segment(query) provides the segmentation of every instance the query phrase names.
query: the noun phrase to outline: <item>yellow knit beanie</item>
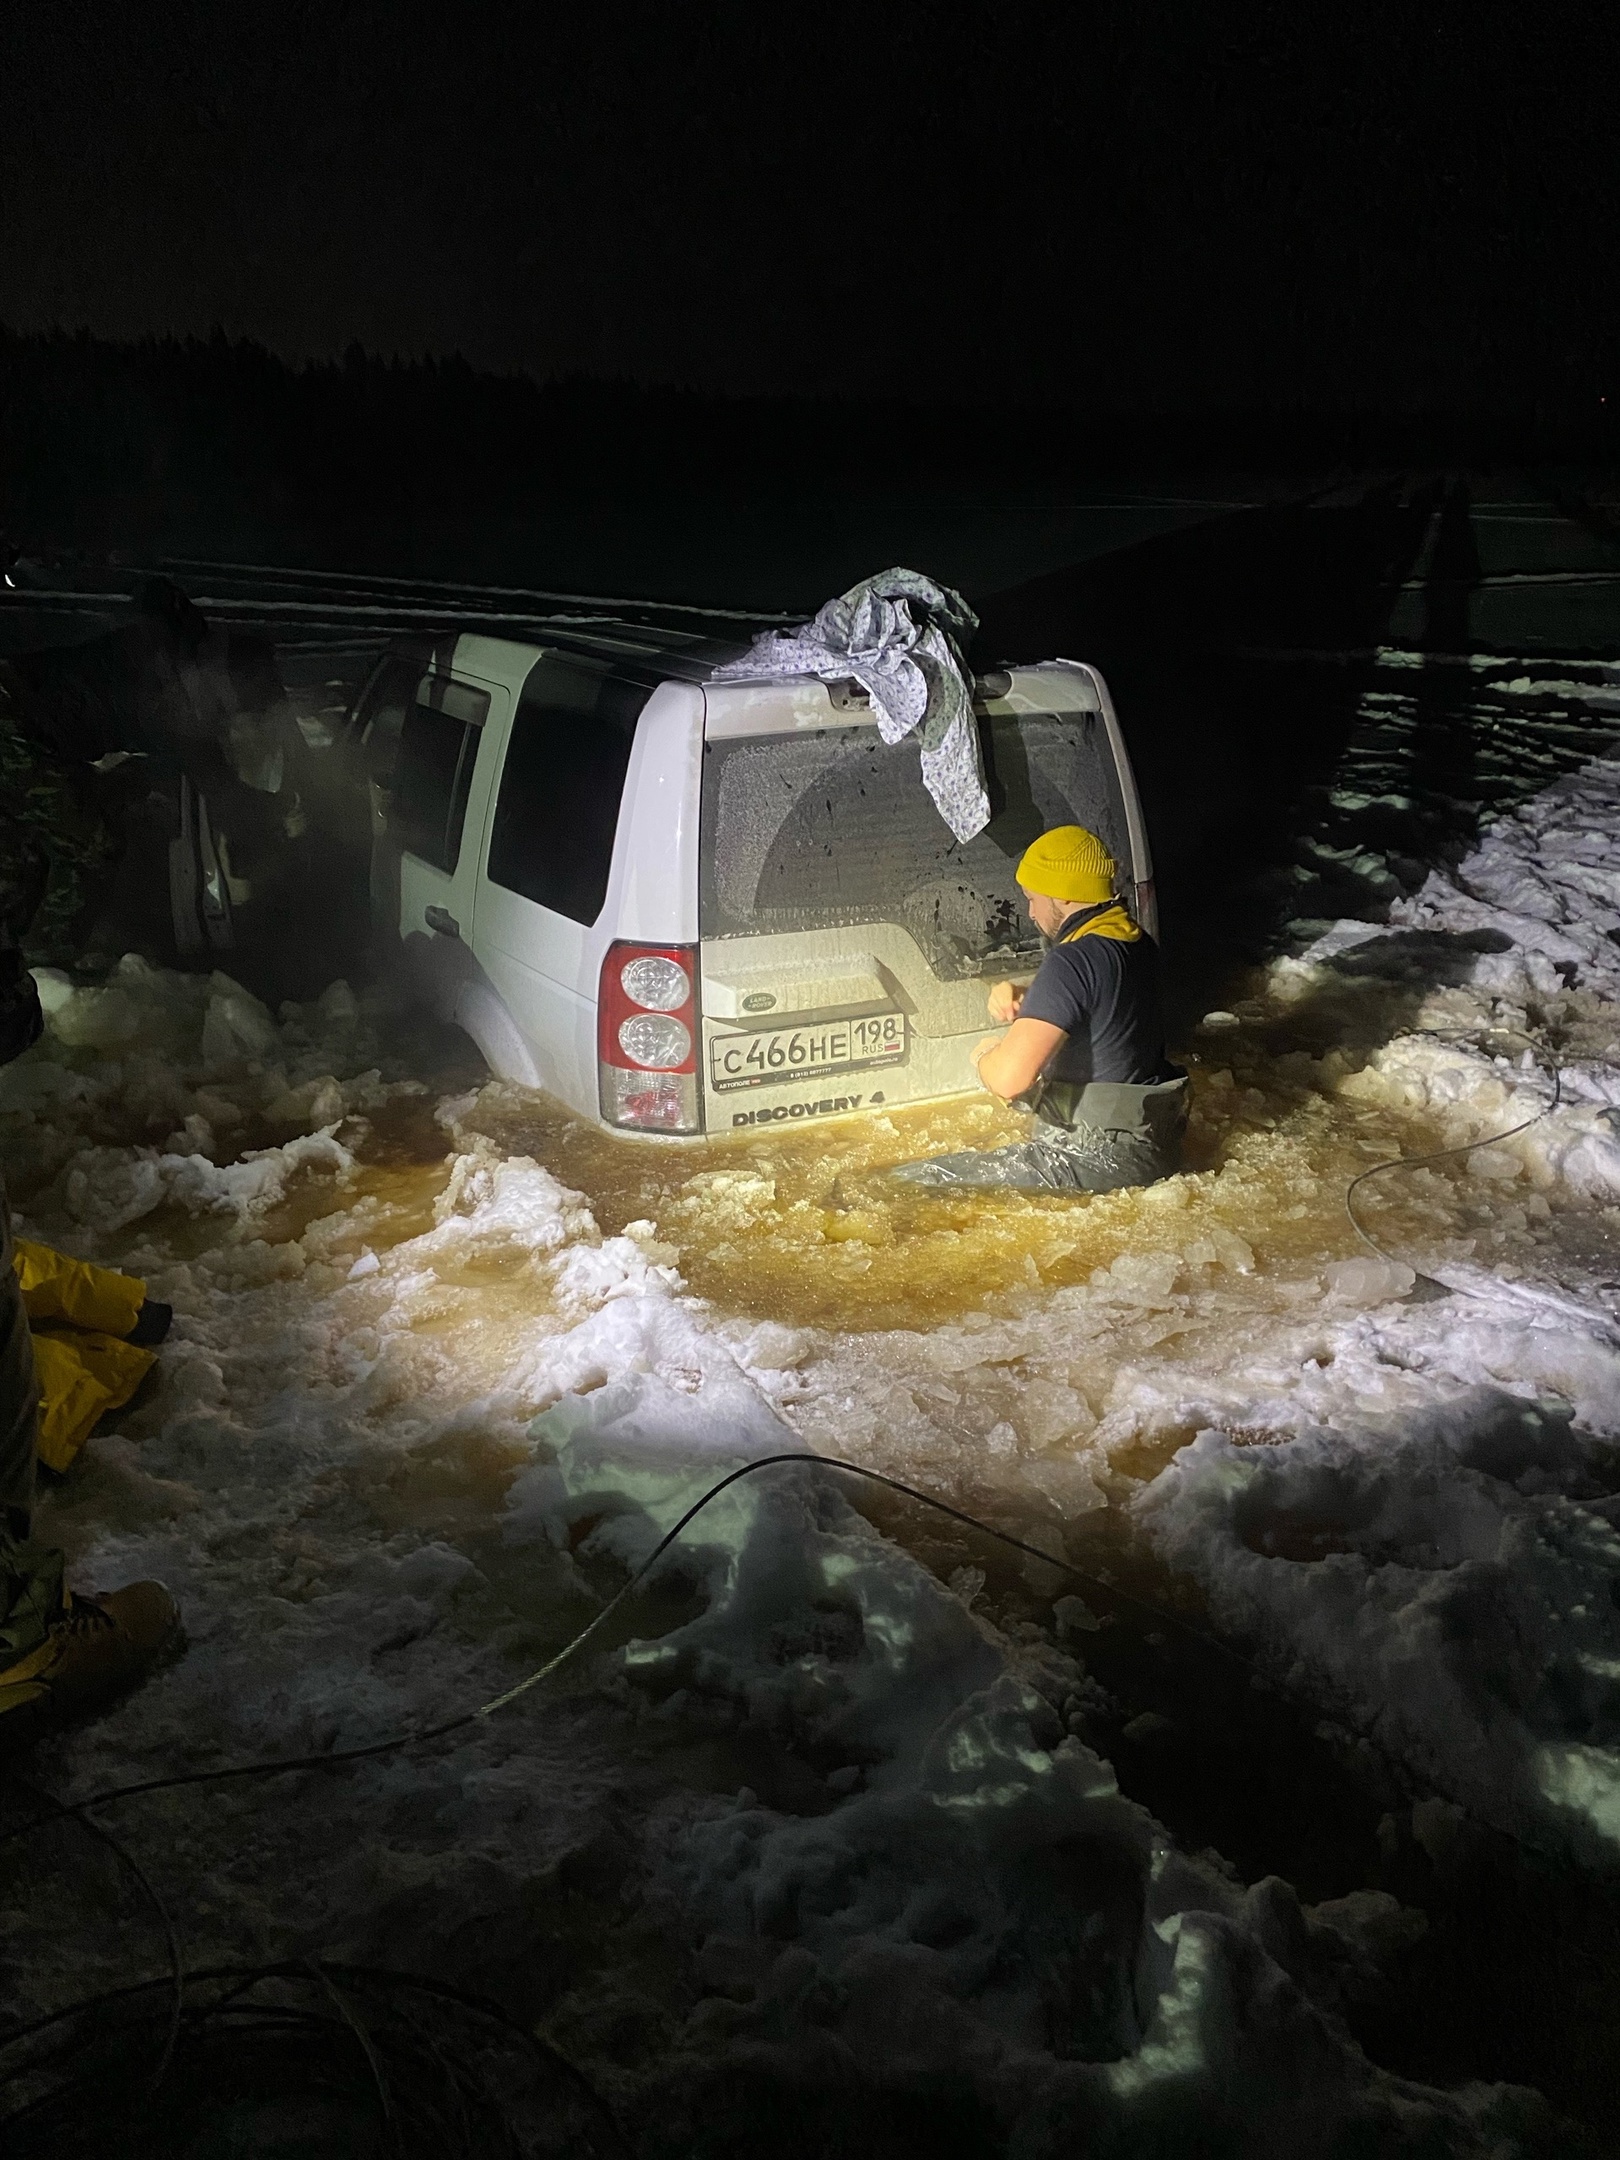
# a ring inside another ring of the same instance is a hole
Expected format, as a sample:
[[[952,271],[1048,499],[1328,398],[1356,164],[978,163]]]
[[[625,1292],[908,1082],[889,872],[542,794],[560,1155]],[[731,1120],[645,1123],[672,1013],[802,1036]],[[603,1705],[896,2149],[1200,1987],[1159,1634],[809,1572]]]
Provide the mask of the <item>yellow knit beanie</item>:
[[[1048,830],[1032,843],[1019,862],[1015,878],[1022,889],[1063,901],[1095,905],[1113,899],[1117,865],[1101,840],[1093,832],[1076,825],[1063,825]]]

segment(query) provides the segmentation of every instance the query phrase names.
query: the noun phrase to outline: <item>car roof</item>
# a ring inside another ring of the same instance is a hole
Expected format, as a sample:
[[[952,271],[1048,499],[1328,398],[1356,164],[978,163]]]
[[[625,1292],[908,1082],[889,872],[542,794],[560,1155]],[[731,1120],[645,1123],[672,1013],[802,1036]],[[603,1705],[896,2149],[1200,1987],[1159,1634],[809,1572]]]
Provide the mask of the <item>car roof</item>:
[[[428,633],[392,640],[388,656],[414,659],[426,668],[447,671],[453,666],[461,638],[474,635],[481,644],[507,646],[528,665],[543,652],[561,652],[599,661],[632,680],[652,684],[667,680],[706,683],[715,667],[739,657],[748,649],[748,641],[670,627],[615,623],[560,626],[539,636],[515,637],[498,626],[470,631],[465,625],[438,635]]]
[[[408,656],[437,671],[450,671],[462,636],[475,636],[480,644],[507,646],[515,658],[521,655],[524,673],[543,652],[558,652],[598,661],[626,680],[651,688],[670,680],[726,690],[807,687],[826,689],[826,679],[815,675],[736,674],[717,686],[712,679],[716,667],[741,659],[752,641],[666,626],[614,622],[572,625],[547,630],[542,637],[513,638],[498,628],[474,632],[460,630],[441,636],[424,635],[394,641],[389,654]],[[975,703],[1005,698],[1017,678],[1038,677],[1054,670],[1070,674],[1075,664],[1056,660],[990,669],[974,677]],[[1090,707],[1094,693],[1074,687],[1062,701]]]

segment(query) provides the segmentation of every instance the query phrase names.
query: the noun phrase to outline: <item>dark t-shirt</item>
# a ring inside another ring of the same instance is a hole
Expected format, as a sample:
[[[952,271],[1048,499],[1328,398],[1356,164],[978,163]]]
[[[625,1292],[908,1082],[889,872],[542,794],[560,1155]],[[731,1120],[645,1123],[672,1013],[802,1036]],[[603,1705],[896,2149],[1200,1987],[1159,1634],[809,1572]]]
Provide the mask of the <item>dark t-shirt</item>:
[[[1167,1078],[1157,945],[1147,935],[1130,942],[1093,935],[1054,945],[1046,955],[1020,1009],[1020,1017],[1042,1020],[1065,1030],[1068,1040],[1057,1049],[1043,1077],[1080,1083],[1091,1080],[1146,1085]]]

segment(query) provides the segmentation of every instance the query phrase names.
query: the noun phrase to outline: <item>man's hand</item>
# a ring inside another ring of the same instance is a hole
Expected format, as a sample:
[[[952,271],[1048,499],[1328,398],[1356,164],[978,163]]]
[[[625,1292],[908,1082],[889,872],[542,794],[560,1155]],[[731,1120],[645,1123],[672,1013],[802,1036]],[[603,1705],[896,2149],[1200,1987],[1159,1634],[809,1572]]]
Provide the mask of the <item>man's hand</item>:
[[[982,1085],[1004,1100],[1011,1100],[1029,1089],[1066,1036],[1063,1030],[1048,1022],[1021,1018],[1014,1021],[1006,1035],[984,1038],[971,1052],[972,1063]]]
[[[1007,1026],[1019,1017],[1024,991],[1007,979],[994,984],[988,993],[987,1006],[990,1019],[996,1026]]]

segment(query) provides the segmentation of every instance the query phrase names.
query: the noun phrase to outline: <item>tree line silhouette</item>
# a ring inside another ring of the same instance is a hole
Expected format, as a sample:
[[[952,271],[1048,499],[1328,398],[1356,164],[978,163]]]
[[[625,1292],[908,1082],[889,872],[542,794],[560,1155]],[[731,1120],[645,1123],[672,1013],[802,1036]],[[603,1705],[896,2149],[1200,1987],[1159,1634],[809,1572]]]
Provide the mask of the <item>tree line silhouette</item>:
[[[1607,402],[1410,412],[1281,406],[1210,410],[1041,409],[1028,406],[929,408],[902,401],[725,396],[636,382],[480,373],[459,356],[398,360],[351,346],[339,361],[289,364],[254,342],[224,336],[116,342],[82,332],[0,333],[0,525],[20,545],[88,550],[276,549],[306,545],[310,535],[373,535],[438,519],[517,518],[546,500],[692,490],[795,495],[827,489],[1037,489],[1237,471],[1327,475],[1346,469],[1611,463],[1616,429]]]

